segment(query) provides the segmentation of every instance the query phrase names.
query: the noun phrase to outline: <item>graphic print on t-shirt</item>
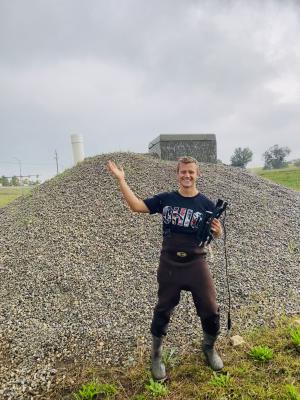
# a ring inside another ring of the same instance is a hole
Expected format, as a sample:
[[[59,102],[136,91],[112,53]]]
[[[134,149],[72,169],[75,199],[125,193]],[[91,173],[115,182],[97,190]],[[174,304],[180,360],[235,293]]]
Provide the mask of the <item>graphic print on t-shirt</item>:
[[[194,229],[198,227],[199,223],[203,220],[203,213],[198,211],[194,212],[194,210],[175,206],[176,207],[169,206],[165,206],[162,211],[163,219],[164,224],[168,225],[170,224],[179,226],[190,227]]]

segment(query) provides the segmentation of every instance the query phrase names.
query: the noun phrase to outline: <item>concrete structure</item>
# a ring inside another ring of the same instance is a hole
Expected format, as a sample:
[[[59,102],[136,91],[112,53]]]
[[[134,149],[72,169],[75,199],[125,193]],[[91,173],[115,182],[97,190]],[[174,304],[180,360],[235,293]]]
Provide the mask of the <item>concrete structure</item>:
[[[182,156],[191,156],[195,158],[200,162],[213,163],[217,163],[217,147],[215,134],[163,134],[151,141],[148,147],[149,149],[149,153],[154,155],[164,160],[176,160]]]
[[[71,135],[71,139],[73,154],[74,165],[75,165],[79,162],[84,160],[84,155],[83,138],[81,135],[73,134]]]

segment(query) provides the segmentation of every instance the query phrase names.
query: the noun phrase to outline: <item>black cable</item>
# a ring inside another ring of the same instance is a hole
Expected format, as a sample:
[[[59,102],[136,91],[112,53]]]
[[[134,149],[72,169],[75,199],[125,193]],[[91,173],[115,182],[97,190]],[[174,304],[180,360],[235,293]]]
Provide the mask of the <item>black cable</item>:
[[[225,225],[226,217],[226,210],[225,208],[224,214],[224,218],[222,222],[224,233],[224,244],[225,262],[225,266],[226,280],[228,295],[228,311],[227,328],[228,334],[230,334],[231,326],[232,328],[231,313],[231,295],[229,279],[228,270],[228,264],[229,266],[227,252],[226,233],[226,223]]]

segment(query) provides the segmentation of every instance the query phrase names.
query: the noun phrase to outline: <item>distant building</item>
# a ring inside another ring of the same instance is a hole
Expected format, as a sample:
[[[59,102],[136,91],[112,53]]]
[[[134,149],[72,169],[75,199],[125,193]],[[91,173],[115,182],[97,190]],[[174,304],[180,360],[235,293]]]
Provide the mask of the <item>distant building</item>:
[[[200,162],[211,163],[217,163],[217,147],[215,134],[162,134],[149,143],[149,153],[154,155],[164,160],[176,160],[182,156],[191,156],[195,158]]]

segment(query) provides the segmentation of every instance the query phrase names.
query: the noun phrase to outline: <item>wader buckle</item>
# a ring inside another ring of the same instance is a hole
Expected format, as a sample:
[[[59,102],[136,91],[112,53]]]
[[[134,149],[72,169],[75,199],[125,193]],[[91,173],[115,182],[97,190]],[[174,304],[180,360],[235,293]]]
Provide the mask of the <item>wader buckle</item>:
[[[180,251],[176,253],[177,256],[182,258],[187,257],[187,253],[186,252],[182,252]]]

